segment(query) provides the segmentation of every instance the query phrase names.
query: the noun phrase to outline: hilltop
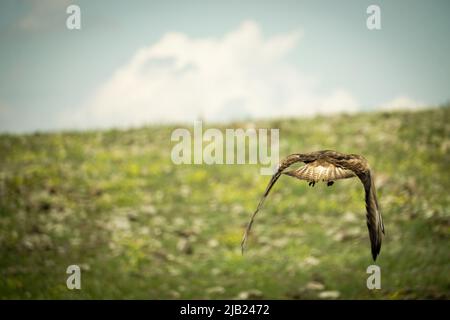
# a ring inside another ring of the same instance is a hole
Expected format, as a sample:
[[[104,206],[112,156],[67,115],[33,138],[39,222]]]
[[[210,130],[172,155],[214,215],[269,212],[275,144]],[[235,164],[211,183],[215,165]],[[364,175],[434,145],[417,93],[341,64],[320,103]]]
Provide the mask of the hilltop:
[[[219,128],[250,126],[257,128],[280,128],[280,157],[293,153],[329,149],[365,155],[374,170],[380,205],[386,226],[386,235],[377,263],[381,268],[383,289],[371,291],[366,288],[366,268],[372,264],[365,217],[364,194],[361,184],[355,179],[340,181],[329,187],[321,183],[314,188],[288,177],[281,177],[256,220],[245,255],[241,257],[239,245],[244,228],[270,177],[259,175],[259,165],[174,165],[170,160],[172,126],[152,126],[129,130],[47,133],[0,136],[0,298],[68,298],[141,298],[145,299],[208,298],[264,298],[309,299],[330,297],[341,298],[397,299],[410,298],[450,298],[449,254],[450,200],[450,107],[413,112],[367,113],[307,119],[289,119],[234,123]],[[82,269],[82,291],[69,291],[66,287],[66,267],[77,263]]]

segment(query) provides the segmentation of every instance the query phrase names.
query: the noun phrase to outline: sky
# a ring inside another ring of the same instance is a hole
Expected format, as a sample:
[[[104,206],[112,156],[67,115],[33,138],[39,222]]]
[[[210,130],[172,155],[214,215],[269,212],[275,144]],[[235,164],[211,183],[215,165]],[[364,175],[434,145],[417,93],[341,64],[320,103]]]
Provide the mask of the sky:
[[[363,1],[227,1],[205,0],[179,1],[133,1],[1,0],[0,5],[0,132],[25,132],[137,126],[154,123],[188,123],[198,119],[217,122],[276,117],[298,117],[370,110],[413,109],[450,102],[450,1]],[[81,30],[69,30],[66,26],[66,8],[72,4],[79,5],[81,12]],[[366,25],[367,7],[372,4],[379,5],[381,14],[381,30],[369,30]]]

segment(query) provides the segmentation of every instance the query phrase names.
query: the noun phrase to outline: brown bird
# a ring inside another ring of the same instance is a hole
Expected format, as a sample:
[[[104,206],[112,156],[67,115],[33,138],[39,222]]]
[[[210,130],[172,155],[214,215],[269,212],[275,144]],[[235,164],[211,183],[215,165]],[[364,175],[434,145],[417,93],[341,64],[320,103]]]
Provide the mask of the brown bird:
[[[243,254],[245,248],[246,242],[255,217],[262,206],[271,189],[280,176],[284,174],[303,180],[308,181],[310,186],[314,186],[317,182],[321,181],[326,182],[329,187],[336,181],[334,180],[358,177],[364,186],[365,193],[366,213],[367,223],[371,245],[372,256],[375,261],[381,249],[382,237],[384,233],[384,224],[379,210],[373,176],[367,161],[364,157],[354,154],[345,154],[330,150],[326,150],[302,154],[294,154],[290,155],[280,163],[277,171],[272,177],[245,231],[241,244],[241,249]],[[286,171],[291,165],[302,161],[305,165],[295,170]]]

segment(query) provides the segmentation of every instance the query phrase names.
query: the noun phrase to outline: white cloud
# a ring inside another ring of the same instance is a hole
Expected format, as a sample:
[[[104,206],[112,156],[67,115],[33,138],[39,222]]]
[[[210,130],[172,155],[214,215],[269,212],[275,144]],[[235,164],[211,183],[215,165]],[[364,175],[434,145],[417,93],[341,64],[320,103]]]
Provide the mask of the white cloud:
[[[406,96],[401,95],[395,98],[394,99],[384,103],[379,106],[379,110],[393,111],[394,110],[417,110],[425,107],[425,104],[421,102],[412,99]]]
[[[116,71],[111,78],[98,88],[76,117],[70,115],[71,125],[94,126],[117,126],[136,125],[148,122],[186,122],[201,117],[207,120],[224,121],[248,117],[295,116],[307,116],[319,113],[351,112],[358,110],[358,103],[352,95],[343,89],[337,89],[326,94],[319,93],[319,83],[313,78],[303,75],[297,67],[287,61],[286,56],[295,49],[301,37],[301,32],[297,30],[269,37],[263,35],[258,24],[251,21],[245,21],[236,29],[219,38],[192,38],[185,34],[177,32],[167,33],[156,43],[137,51],[130,61]]]

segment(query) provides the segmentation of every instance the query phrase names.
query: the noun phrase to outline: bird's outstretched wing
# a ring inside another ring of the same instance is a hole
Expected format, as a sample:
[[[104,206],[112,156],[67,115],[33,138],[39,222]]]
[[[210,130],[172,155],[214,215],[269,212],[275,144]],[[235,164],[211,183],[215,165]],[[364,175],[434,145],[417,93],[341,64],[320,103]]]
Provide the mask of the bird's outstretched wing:
[[[352,178],[356,176],[354,172],[350,170],[338,167],[328,162],[318,160],[307,164],[295,170],[285,172],[285,174],[302,180],[319,182],[317,181],[334,181],[340,179]]]
[[[294,154],[289,156],[285,160],[281,162],[276,173],[272,176],[260,201],[256,209],[252,215],[249,223],[248,224],[241,242],[241,250],[242,254],[244,253],[246,242],[253,223],[256,215],[262,206],[270,191],[275,183],[281,175],[286,168],[297,162],[306,161],[302,154]]]
[[[365,196],[367,225],[371,244],[371,249],[373,260],[375,261],[381,249],[382,237],[385,231],[383,222],[381,214],[379,210],[374,182],[372,174],[370,170],[366,172],[358,175],[364,187],[365,191]]]
[[[346,155],[331,151],[324,150],[307,154],[294,154],[287,157],[280,165],[277,171],[272,177],[261,199],[246,228],[241,244],[241,249],[243,254],[245,248],[246,242],[255,217],[262,206],[270,191],[275,183],[282,174],[286,174],[302,180],[313,181],[330,181],[349,178],[357,176],[363,184],[365,191],[366,215],[369,234],[371,245],[372,256],[375,262],[381,248],[382,238],[385,231],[381,214],[379,210],[374,182],[373,177],[366,160],[362,157],[357,155]],[[287,172],[283,171],[296,162],[303,162],[306,164],[298,169]]]
[[[286,174],[302,180],[313,181],[334,181],[334,180],[350,178],[358,176],[364,186],[365,192],[366,214],[367,223],[371,245],[372,256],[375,261],[381,249],[382,237],[384,233],[384,226],[381,214],[379,210],[373,176],[368,166],[365,165],[366,161],[355,160],[347,162],[346,168],[337,166],[329,162],[319,159],[303,166],[295,170],[284,172]]]

